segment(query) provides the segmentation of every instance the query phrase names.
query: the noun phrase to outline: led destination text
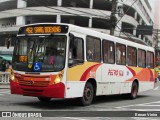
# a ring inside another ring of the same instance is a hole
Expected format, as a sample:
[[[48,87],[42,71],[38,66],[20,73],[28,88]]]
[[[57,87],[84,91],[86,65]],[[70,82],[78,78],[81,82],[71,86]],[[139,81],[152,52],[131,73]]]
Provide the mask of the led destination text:
[[[25,31],[27,34],[41,34],[54,33],[61,33],[61,26],[44,26],[40,27],[27,27]]]

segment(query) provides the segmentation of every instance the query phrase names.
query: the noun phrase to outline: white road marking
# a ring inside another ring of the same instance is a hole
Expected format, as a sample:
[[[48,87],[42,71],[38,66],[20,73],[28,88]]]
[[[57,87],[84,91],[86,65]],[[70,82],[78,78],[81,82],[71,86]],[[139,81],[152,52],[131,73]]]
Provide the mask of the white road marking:
[[[153,89],[154,90],[159,90],[159,86]]]
[[[141,106],[146,106],[148,107],[153,106],[151,107],[156,107],[160,106],[160,105],[138,105]]]
[[[160,111],[160,109],[132,109],[130,110],[139,111]]]
[[[148,118],[136,117],[131,117],[132,119],[137,120],[160,120],[158,119],[152,118]]]
[[[63,117],[67,119],[78,120],[88,120],[86,119],[78,118],[72,117]]]
[[[89,119],[79,118],[71,117],[65,117],[63,118],[74,120],[91,120]],[[96,117],[97,119],[110,120],[113,118],[105,117]]]
[[[0,90],[0,95],[11,94],[10,91],[11,90],[2,90],[1,92]]]
[[[10,93],[10,91],[6,91],[4,92],[0,92],[1,93]]]
[[[140,104],[136,104],[123,106],[116,107],[114,108],[121,109],[127,109],[128,108],[129,110],[129,107],[132,107],[135,106],[133,107],[138,106],[155,106],[153,107],[158,106],[160,106],[160,105],[151,105],[152,104],[159,103],[160,104],[160,101],[155,101],[157,102],[152,102]],[[149,109],[152,110],[153,112],[153,109]],[[136,108],[136,110],[137,110],[137,109]],[[138,108],[138,110],[139,110],[139,109]],[[159,108],[159,110],[160,110],[160,109]]]

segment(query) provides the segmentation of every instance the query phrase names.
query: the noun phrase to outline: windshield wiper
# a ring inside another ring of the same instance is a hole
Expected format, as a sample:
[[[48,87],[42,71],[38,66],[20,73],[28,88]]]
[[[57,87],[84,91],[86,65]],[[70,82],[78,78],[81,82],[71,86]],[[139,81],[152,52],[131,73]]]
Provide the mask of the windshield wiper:
[[[34,60],[34,52],[36,49],[37,40],[34,40],[32,47],[31,47],[29,52],[28,55],[28,67],[31,68]]]

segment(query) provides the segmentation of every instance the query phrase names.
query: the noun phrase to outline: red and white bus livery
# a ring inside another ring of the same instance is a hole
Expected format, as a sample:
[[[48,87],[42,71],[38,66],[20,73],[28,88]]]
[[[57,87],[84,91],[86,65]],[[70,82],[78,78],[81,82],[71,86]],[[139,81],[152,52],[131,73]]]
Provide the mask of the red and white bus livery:
[[[41,101],[48,101],[52,98],[79,98],[83,105],[87,105],[91,104],[95,96],[117,94],[125,94],[134,100],[137,96],[137,93],[151,89],[153,89],[155,81],[154,74],[154,48],[143,45],[112,36],[85,28],[69,24],[43,23],[33,24],[22,26],[19,30],[16,43],[14,49],[12,63],[13,71],[12,69],[10,82],[11,90],[11,94],[18,94],[26,96],[33,96],[37,97]]]

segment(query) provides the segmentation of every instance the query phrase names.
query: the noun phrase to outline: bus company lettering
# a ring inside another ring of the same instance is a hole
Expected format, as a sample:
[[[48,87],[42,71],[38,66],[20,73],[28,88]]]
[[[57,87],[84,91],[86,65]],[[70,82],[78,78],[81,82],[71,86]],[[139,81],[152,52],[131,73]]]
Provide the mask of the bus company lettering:
[[[95,77],[96,75],[97,74],[93,71],[90,71],[90,77]]]
[[[121,77],[125,75],[124,74],[123,70],[110,69],[108,71],[108,75],[111,76],[117,76]]]

